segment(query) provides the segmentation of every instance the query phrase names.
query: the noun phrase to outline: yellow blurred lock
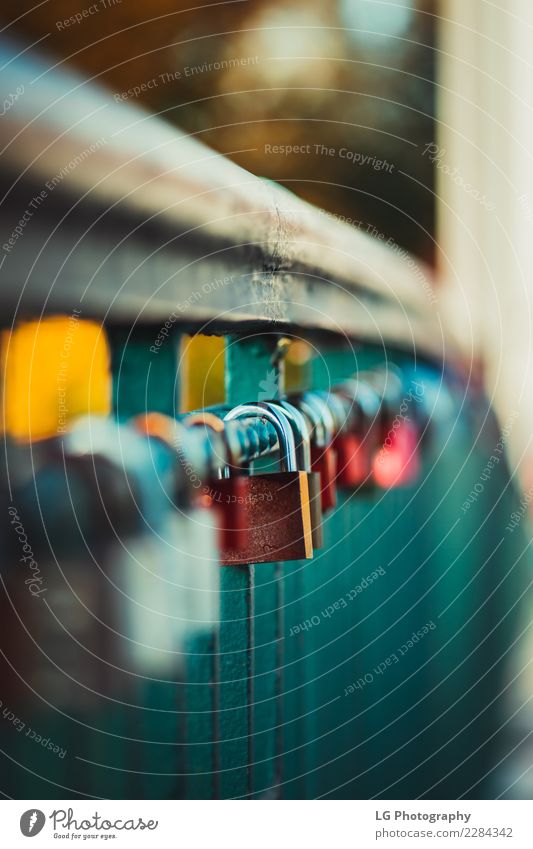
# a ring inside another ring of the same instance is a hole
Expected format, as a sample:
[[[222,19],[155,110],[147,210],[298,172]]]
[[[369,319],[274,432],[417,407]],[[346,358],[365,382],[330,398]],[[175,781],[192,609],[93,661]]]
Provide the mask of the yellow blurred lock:
[[[69,316],[58,316],[18,324],[11,333],[4,331],[1,335],[2,392],[3,400],[3,427],[10,436],[22,441],[43,439],[62,433],[73,418],[87,413],[108,414],[111,408],[111,381],[108,346],[103,329],[98,323],[82,319],[79,311],[74,310]]]

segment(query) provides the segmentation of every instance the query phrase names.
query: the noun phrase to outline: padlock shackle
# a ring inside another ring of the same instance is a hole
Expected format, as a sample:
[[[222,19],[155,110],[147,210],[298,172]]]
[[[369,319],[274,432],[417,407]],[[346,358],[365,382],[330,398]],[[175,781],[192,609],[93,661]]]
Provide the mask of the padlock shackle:
[[[362,372],[361,375],[343,382],[339,390],[351,403],[359,420],[359,426],[365,428],[371,425],[379,422],[380,416],[384,413],[383,404],[383,399],[378,392],[376,388],[365,380]]]
[[[234,454],[227,431],[223,419],[209,411],[199,411],[201,412],[190,413],[182,419],[183,425],[187,428],[197,428],[203,426],[206,430],[210,430],[214,433],[219,434],[226,456],[219,463],[214,464],[220,477],[224,475],[224,469],[234,465]],[[210,463],[214,459],[218,459],[216,452],[210,451]]]
[[[282,408],[282,411],[289,420],[295,440],[296,452],[299,469],[307,472],[311,472],[311,459],[310,436],[308,425],[302,413],[293,405],[285,400],[274,402],[260,402],[265,404],[276,413]]]
[[[310,436],[315,445],[319,447],[325,447],[326,443],[326,437],[324,424],[318,409],[300,397],[294,401],[298,404],[298,409],[305,415],[311,426]]]
[[[280,466],[282,471],[298,472],[298,466],[295,440],[292,428],[287,415],[282,410],[272,411],[262,402],[237,405],[224,416],[224,421],[231,421],[240,418],[260,418],[267,419],[273,426],[277,433],[280,449]]]
[[[334,391],[328,392],[322,390],[312,393],[322,399],[332,413],[334,424],[335,433],[338,434],[346,431],[350,429],[350,412],[345,403],[348,400],[341,397]]]
[[[332,441],[335,433],[335,418],[330,408],[324,398],[313,392],[305,392],[300,401],[300,404],[305,413],[308,410],[310,415],[314,415],[320,426],[322,436],[318,437],[318,429],[314,428],[317,435],[316,442],[317,447],[328,447]]]
[[[394,411],[401,402],[403,382],[400,370],[395,366],[389,363],[383,363],[382,365],[359,373],[357,380],[367,384],[378,396],[380,400],[382,414],[389,415]]]

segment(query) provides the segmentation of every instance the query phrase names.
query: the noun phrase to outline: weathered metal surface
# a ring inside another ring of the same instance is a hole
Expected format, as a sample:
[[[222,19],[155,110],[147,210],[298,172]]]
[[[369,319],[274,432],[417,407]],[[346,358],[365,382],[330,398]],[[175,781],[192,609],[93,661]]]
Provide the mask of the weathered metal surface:
[[[438,356],[448,347],[434,303],[431,271],[397,250],[312,208],[285,190],[250,174],[132,103],[116,103],[109,92],[65,70],[51,67],[29,53],[20,54],[16,44],[3,40],[0,50],[5,90],[24,85],[24,93],[4,116],[0,126],[0,185],[2,196],[0,223],[2,303],[18,316],[80,307],[84,315],[146,323],[169,322],[211,331],[232,328],[236,323],[267,324],[323,329],[429,351]]]
[[[249,501],[245,502],[246,524],[249,530],[249,538],[246,546],[238,548],[229,548],[221,550],[221,564],[227,565],[293,560],[312,557],[312,519],[310,509],[310,496],[308,486],[308,475],[304,472],[282,472],[284,473],[256,474],[249,479]]]

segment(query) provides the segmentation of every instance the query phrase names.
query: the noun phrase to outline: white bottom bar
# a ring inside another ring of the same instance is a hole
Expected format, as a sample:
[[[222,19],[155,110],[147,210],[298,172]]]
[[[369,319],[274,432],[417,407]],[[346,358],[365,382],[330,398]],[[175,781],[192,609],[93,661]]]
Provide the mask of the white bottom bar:
[[[37,837],[36,847],[69,845],[186,847],[191,849],[231,845],[232,849],[277,849],[281,847],[303,847],[307,849],[337,849],[388,846],[420,847],[475,846],[532,847],[531,824],[532,807],[530,801],[385,801],[303,801],[299,802],[233,801],[37,801],[33,802],[5,800],[0,805],[1,845],[6,847],[27,846],[28,837]]]

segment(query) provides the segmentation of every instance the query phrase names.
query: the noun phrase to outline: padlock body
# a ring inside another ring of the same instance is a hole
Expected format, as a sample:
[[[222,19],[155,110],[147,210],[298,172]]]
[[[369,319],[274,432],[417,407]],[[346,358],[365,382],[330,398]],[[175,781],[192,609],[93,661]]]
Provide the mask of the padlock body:
[[[410,420],[397,420],[388,431],[382,446],[375,456],[373,462],[373,477],[377,485],[383,488],[399,487],[411,484],[418,476],[420,472],[419,433],[417,426]]]
[[[307,559],[313,556],[311,514],[310,507],[308,474],[303,472],[282,472],[278,473],[252,475],[244,479],[248,480],[248,491],[244,505],[249,536],[247,545],[242,549],[231,547],[221,550],[220,565],[233,565]]]
[[[336,504],[337,451],[331,446],[321,447],[312,444],[311,449],[312,471],[320,474],[321,499],[322,511],[324,513],[335,508]]]
[[[201,497],[205,504],[216,512],[219,531],[219,545],[222,552],[232,548],[239,551],[246,550],[249,539],[249,532],[248,517],[245,505],[250,492],[249,477],[241,476],[236,476],[231,478],[211,479],[201,490]]]
[[[311,517],[312,535],[312,544],[314,549],[319,549],[323,547],[324,543],[322,517],[321,480],[320,475],[316,472],[307,473],[309,493]]]
[[[362,486],[372,485],[372,462],[373,454],[369,440],[355,433],[347,433],[339,434],[335,440],[335,449],[337,453],[337,481],[339,488],[354,490]]]

